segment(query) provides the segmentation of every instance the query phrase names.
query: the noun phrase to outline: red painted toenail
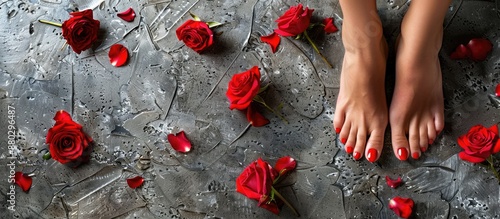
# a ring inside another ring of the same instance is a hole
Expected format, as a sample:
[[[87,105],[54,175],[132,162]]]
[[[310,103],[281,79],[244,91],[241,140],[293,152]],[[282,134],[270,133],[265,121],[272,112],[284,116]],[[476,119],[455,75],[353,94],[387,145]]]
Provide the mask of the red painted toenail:
[[[344,144],[346,143],[347,139],[345,138],[341,138],[341,143]]]
[[[414,159],[418,159],[420,156],[421,155],[417,152],[413,152],[415,153],[412,153],[412,158]]]
[[[378,153],[376,149],[372,148],[368,150],[367,156],[367,160],[371,162],[375,162],[378,156]]]
[[[403,161],[407,160],[408,156],[408,150],[405,148],[399,148],[397,151],[398,158]]]
[[[421,150],[422,152],[426,152],[428,148],[426,147],[421,147]]]
[[[430,145],[434,143],[434,139],[429,139],[429,143],[428,141],[429,145]]]
[[[353,147],[349,146],[346,147],[346,151],[348,154],[352,154],[354,149]]]
[[[336,135],[337,134],[339,134],[341,130],[340,128],[335,128]]]
[[[354,151],[353,157],[355,160],[359,160],[361,157],[361,153],[355,152]]]

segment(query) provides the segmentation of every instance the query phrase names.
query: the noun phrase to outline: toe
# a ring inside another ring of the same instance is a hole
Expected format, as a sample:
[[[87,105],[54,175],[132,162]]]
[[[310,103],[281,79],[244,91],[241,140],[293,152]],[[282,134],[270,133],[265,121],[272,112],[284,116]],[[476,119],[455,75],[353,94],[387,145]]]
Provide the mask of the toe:
[[[437,133],[441,133],[441,132],[444,128],[444,117],[442,113],[437,113],[437,116],[436,114],[434,119],[435,127]]]
[[[428,146],[429,142],[427,127],[427,125],[428,124],[424,123],[420,125],[419,133],[420,135],[420,145],[419,143],[420,149],[421,151],[425,151]]]
[[[418,159],[420,156],[420,139],[418,123],[415,121],[410,125],[409,134],[409,141],[410,151],[413,159]]]
[[[354,128],[351,128],[349,135],[345,144],[346,147],[352,147],[354,150],[355,152],[356,148],[357,136],[358,129],[353,127]]]
[[[339,139],[341,143],[345,145],[350,134],[351,130],[351,123],[349,122],[345,122],[343,125],[339,135],[338,136]]]
[[[427,132],[429,140],[429,145],[432,145],[437,136],[437,133],[435,127],[434,121],[432,121],[427,124]]]
[[[333,125],[336,133],[339,134],[341,131],[343,127],[343,125],[345,121],[345,113],[342,109],[338,108],[337,108],[335,112],[334,117]]]
[[[355,149],[355,151],[360,152],[366,151],[365,150],[366,146],[366,141],[367,137],[366,130],[364,129],[359,129],[357,135]]]
[[[391,128],[391,139],[394,153],[398,159],[402,160],[406,160],[408,156],[409,148],[408,139],[407,141],[405,130],[399,126],[395,126]]]
[[[366,145],[366,156],[369,161],[372,162],[376,161],[380,157],[380,153],[382,150],[384,142],[384,134],[385,128],[383,129],[378,129],[371,132],[367,142]],[[370,152],[371,149],[371,154]]]

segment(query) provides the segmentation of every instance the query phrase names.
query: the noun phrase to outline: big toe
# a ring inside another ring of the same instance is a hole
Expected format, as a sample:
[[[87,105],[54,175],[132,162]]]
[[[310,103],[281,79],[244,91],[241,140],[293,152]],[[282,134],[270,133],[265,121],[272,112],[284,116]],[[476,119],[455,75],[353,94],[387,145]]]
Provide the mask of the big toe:
[[[368,161],[373,162],[377,161],[380,156],[381,152],[383,148],[384,140],[384,135],[385,129],[378,129],[373,131],[372,131],[366,144],[365,156]]]
[[[407,137],[404,129],[397,127],[392,127],[391,132],[391,137],[393,149],[394,153],[398,159],[403,161],[408,159],[409,149],[409,145]]]

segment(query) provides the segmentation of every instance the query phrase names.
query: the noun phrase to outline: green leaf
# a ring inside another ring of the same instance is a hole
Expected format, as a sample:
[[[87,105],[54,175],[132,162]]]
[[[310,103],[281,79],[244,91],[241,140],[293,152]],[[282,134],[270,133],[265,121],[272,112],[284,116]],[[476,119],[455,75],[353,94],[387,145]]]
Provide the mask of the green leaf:
[[[194,20],[197,21],[201,21],[201,19],[196,15],[190,12],[189,13]]]
[[[44,160],[48,160],[51,159],[51,155],[50,152],[47,152],[47,153],[42,156],[42,157]]]
[[[206,22],[206,24],[210,27],[208,28],[212,28],[223,25],[224,24],[214,21],[208,21],[210,22]]]

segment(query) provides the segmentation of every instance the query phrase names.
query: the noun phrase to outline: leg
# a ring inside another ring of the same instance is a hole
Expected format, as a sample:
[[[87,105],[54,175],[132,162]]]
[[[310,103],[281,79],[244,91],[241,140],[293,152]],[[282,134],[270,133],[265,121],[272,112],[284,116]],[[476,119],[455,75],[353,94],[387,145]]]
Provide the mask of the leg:
[[[370,162],[376,161],[381,153],[384,140],[384,134],[388,121],[388,113],[385,92],[385,76],[387,52],[387,44],[384,38],[380,19],[377,13],[375,0],[339,0],[344,16],[342,34],[342,39],[345,50],[340,83],[340,89],[335,112],[334,127],[346,149],[347,153],[353,153],[354,159],[359,160],[364,154]]]
[[[413,0],[402,22],[400,38],[398,42],[396,61],[396,84],[389,114],[390,120],[393,151],[399,159],[405,160],[409,152],[414,159],[418,159],[421,155],[434,140],[444,126],[444,109],[441,71],[438,56],[442,41],[443,33],[443,21],[451,0]]]

